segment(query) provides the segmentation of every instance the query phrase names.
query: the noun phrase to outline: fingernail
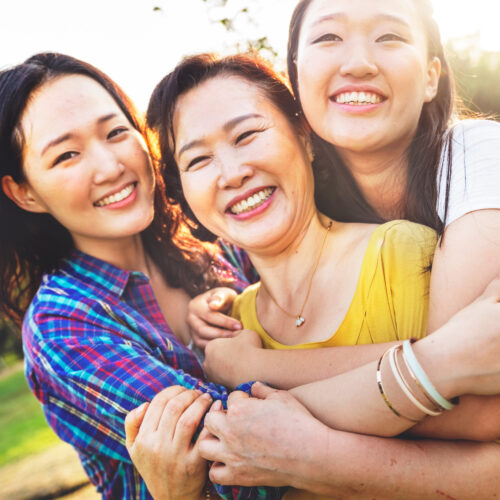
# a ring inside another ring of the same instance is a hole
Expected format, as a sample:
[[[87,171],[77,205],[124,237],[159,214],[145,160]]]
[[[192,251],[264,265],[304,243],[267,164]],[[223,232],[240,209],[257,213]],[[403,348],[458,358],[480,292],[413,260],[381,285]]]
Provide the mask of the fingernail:
[[[206,400],[212,400],[212,398],[210,394],[208,393],[203,393],[201,397],[202,398]]]
[[[223,408],[222,402],[219,400],[218,400],[214,402],[211,408],[212,411],[221,411]]]
[[[222,297],[215,295],[210,299],[209,303],[212,305],[217,306],[222,305],[223,301]]]

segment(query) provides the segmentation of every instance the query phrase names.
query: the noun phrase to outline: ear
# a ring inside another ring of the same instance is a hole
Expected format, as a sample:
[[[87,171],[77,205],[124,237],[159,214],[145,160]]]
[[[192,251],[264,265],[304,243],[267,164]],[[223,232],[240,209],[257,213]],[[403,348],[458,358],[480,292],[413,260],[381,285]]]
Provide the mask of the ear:
[[[425,102],[431,102],[436,96],[440,79],[441,73],[441,60],[437,57],[433,57],[431,61],[429,62],[427,72],[427,83],[425,91]]]
[[[17,205],[22,209],[30,212],[39,213],[46,213],[47,211],[45,207],[36,197],[29,186],[26,182],[16,183],[11,176],[5,176],[1,179],[1,183],[4,194]]]

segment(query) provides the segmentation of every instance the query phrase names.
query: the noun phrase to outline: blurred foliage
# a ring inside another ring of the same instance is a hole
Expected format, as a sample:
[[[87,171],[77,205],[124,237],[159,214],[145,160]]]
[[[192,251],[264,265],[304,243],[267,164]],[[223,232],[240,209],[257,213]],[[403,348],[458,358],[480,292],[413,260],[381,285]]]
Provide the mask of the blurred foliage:
[[[23,372],[22,365],[18,365],[11,373],[0,378],[0,425],[0,466],[10,463],[58,442],[60,441],[46,422],[40,404],[33,396],[28,387]]]
[[[18,327],[14,323],[4,316],[0,315],[0,371],[14,360],[18,359],[22,357],[22,344],[21,335]]]
[[[256,2],[251,2],[247,0],[201,0],[202,3],[206,5],[208,14],[212,23],[219,24],[229,33],[236,36],[239,41],[235,42],[234,50],[241,52],[257,52],[267,59],[274,62],[278,61],[278,54],[265,34],[260,32],[259,27],[252,12]],[[253,32],[258,32],[258,35],[250,38],[243,35],[241,27],[243,26],[246,28],[251,27]],[[163,12],[163,7],[160,5],[155,5],[152,11],[159,12]]]
[[[500,119],[500,52],[483,51],[479,46],[479,34],[462,38],[451,39],[447,45],[447,53],[455,77],[458,93],[466,107],[473,111],[489,115],[496,119]]]

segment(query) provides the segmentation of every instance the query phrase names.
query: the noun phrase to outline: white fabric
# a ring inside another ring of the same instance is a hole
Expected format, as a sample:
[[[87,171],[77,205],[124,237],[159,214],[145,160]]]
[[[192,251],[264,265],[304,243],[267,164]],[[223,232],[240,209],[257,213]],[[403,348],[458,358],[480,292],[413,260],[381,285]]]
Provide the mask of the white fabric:
[[[500,123],[487,120],[463,120],[453,127],[452,156],[452,166],[448,212],[445,223],[448,225],[463,215],[472,211],[484,209],[500,209]],[[438,177],[438,195],[437,208],[439,216],[443,221],[445,211],[446,187],[448,163],[447,158],[447,146],[444,151],[442,164]]]

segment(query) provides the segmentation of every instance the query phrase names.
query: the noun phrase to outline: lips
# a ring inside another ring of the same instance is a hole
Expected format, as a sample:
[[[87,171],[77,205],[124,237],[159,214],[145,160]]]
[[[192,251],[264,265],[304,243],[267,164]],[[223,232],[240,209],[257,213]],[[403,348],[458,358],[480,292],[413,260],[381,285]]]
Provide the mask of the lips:
[[[95,202],[94,201],[94,206],[99,207],[104,207],[122,201],[131,195],[137,185],[137,182],[132,182],[124,187],[119,191],[112,194],[104,197]]]
[[[240,215],[250,211],[254,210],[259,207],[263,204],[271,197],[274,192],[276,188],[274,187],[266,187],[253,192],[244,198],[240,198],[235,202],[231,203],[226,210],[231,213],[235,215]]]

